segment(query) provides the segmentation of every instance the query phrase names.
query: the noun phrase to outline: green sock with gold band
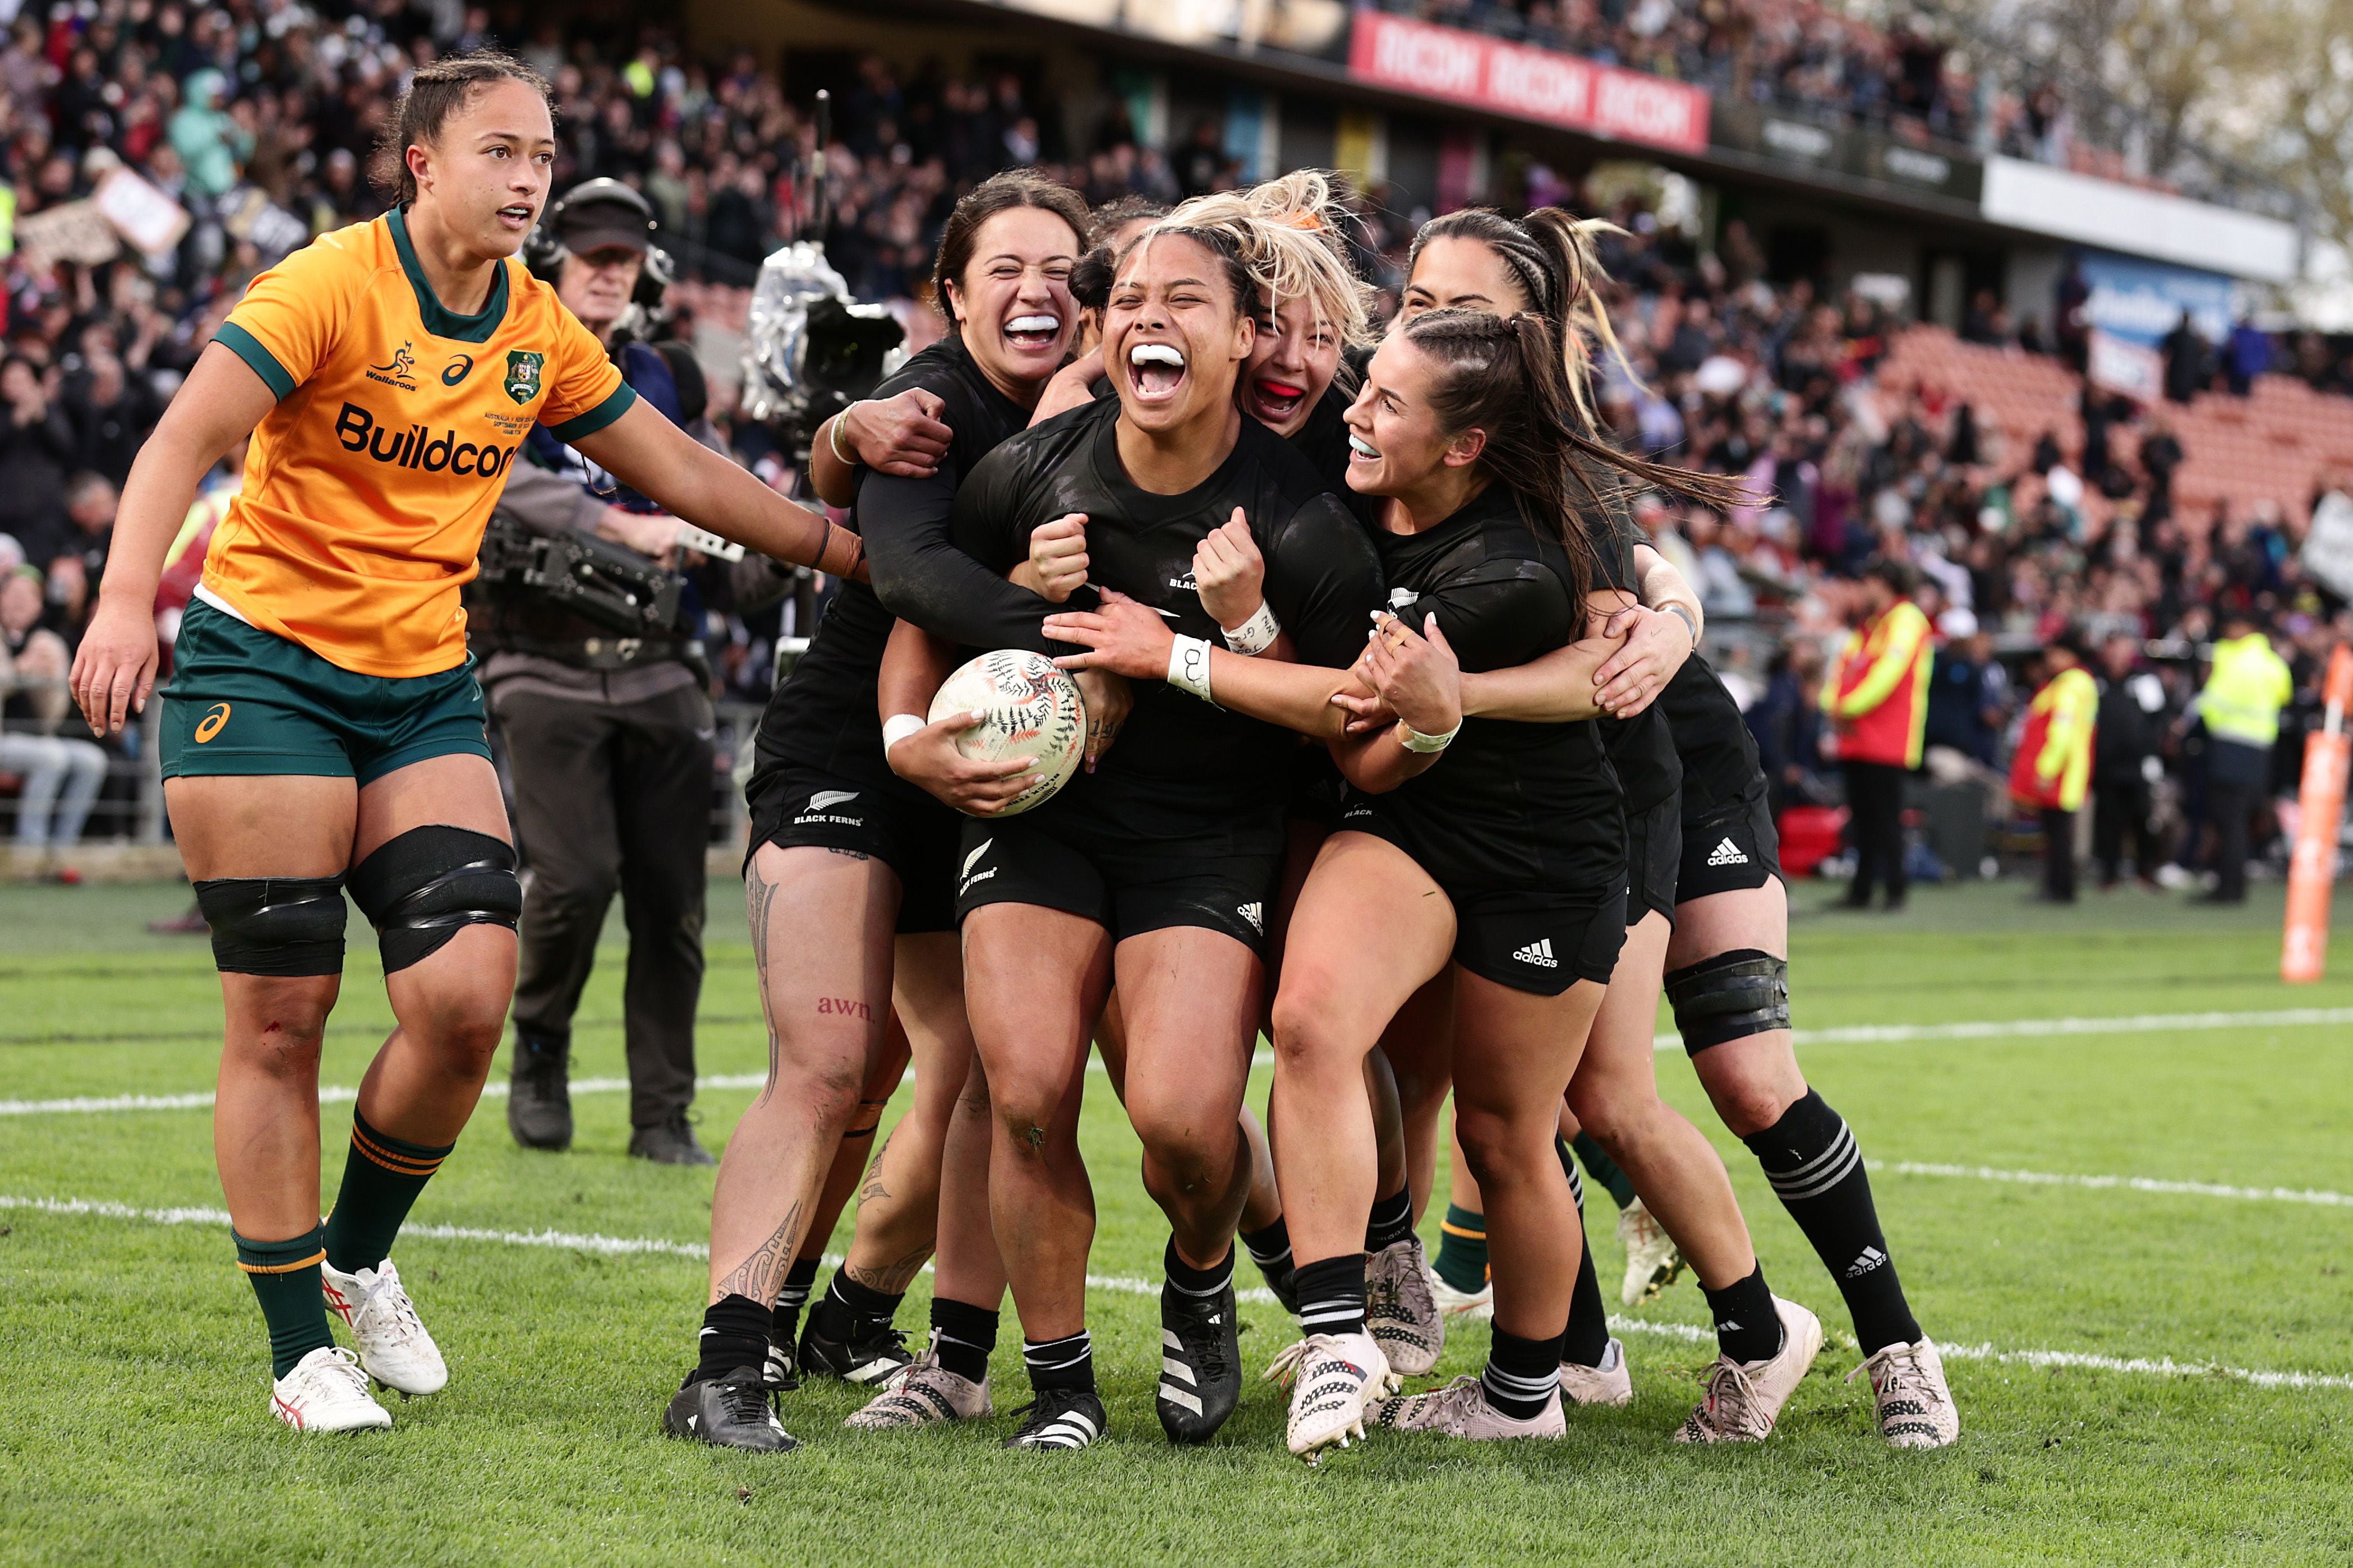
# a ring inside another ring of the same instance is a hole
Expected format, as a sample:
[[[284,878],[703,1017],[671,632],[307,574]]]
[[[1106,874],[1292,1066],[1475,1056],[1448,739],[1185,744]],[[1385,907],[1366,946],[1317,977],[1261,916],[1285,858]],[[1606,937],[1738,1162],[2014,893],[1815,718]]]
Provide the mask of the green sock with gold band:
[[[258,1242],[231,1231],[238,1266],[252,1285],[267,1322],[272,1352],[273,1378],[282,1378],[309,1352],[333,1343],[322,1292],[320,1266],[324,1257],[322,1226],[314,1227],[289,1240]]]
[[[1450,1287],[1465,1294],[1474,1294],[1486,1285],[1488,1278],[1488,1247],[1483,1214],[1450,1204],[1442,1225],[1440,1247],[1432,1267]]]
[[[411,1143],[379,1131],[355,1112],[343,1180],[323,1231],[327,1262],[343,1274],[377,1267],[388,1258],[390,1247],[417,1195],[455,1145],[434,1147]]]

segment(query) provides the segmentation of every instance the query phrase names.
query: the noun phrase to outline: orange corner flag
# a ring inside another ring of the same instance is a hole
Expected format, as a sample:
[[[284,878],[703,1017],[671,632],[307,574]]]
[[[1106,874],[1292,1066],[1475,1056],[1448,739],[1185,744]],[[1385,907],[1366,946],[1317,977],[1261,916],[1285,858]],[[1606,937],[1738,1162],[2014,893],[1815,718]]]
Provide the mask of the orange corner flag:
[[[2338,824],[2347,795],[2348,754],[2353,740],[2346,731],[2347,710],[2353,705],[2353,649],[2340,644],[2331,656],[2325,684],[2326,717],[2324,731],[2307,739],[2300,789],[2298,827],[2290,868],[2281,968],[2283,981],[2293,984],[2316,983],[2324,974],[2333,879],[2336,872]]]

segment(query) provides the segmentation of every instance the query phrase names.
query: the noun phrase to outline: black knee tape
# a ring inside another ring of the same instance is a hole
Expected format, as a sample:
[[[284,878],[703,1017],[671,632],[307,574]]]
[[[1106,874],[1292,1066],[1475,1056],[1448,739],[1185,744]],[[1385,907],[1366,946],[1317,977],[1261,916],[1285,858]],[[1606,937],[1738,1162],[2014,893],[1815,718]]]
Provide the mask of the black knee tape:
[[[408,968],[439,950],[465,925],[479,923],[515,928],[522,904],[512,847],[491,836],[448,826],[429,826],[411,829],[385,842],[353,870],[350,879],[352,897],[376,929],[385,973]]]
[[[1664,983],[1683,1044],[1690,1054],[1746,1037],[1790,1027],[1787,962],[1758,950],[1734,950],[1666,974]]]
[[[222,972],[283,977],[339,974],[343,969],[347,908],[343,894],[343,877],[312,879],[229,879],[201,880],[193,885],[200,910],[209,926],[216,966]]]

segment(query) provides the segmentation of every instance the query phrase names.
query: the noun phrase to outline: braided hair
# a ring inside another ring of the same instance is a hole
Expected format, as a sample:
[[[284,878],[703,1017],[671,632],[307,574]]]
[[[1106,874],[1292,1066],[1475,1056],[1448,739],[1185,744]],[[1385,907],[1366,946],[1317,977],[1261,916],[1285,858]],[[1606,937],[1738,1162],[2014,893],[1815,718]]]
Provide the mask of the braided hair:
[[[1518,284],[1528,310],[1547,320],[1564,368],[1567,393],[1580,414],[1590,423],[1594,413],[1590,384],[1596,347],[1617,361],[1630,377],[1632,374],[1598,289],[1609,280],[1595,250],[1598,236],[1625,232],[1604,219],[1580,219],[1557,207],[1545,207],[1516,222],[1490,208],[1466,208],[1430,221],[1419,231],[1409,252],[1407,274],[1409,280],[1424,247],[1432,239],[1459,238],[1483,244],[1498,258]]]
[[[1528,311],[1506,315],[1454,307],[1428,312],[1404,322],[1398,331],[1439,367],[1430,401],[1441,430],[1450,438],[1476,427],[1486,437],[1477,463],[1492,479],[1511,488],[1530,529],[1560,541],[1570,557],[1578,597],[1591,591],[1599,565],[1589,531],[1577,520],[1592,510],[1607,510],[1616,502],[1618,487],[1596,474],[1609,475],[1717,506],[1734,504],[1746,493],[1736,479],[1684,470],[1624,453],[1592,437],[1567,394],[1567,370],[1557,350],[1558,331],[1548,319]]]

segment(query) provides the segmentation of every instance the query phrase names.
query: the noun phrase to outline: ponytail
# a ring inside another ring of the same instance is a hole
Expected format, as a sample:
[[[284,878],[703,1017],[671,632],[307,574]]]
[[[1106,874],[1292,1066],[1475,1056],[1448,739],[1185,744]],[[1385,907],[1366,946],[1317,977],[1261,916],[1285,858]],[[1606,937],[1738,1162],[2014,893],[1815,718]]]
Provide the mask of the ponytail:
[[[1634,376],[1599,290],[1609,280],[1598,258],[1598,237],[1625,232],[1604,219],[1577,218],[1559,207],[1545,207],[1516,222],[1487,208],[1466,208],[1433,220],[1419,230],[1408,254],[1408,280],[1425,245],[1433,238],[1463,238],[1482,244],[1496,255],[1519,286],[1527,310],[1547,319],[1551,346],[1561,364],[1568,399],[1588,424],[1595,419],[1595,403],[1591,385],[1597,350],[1617,362],[1625,375]]]

